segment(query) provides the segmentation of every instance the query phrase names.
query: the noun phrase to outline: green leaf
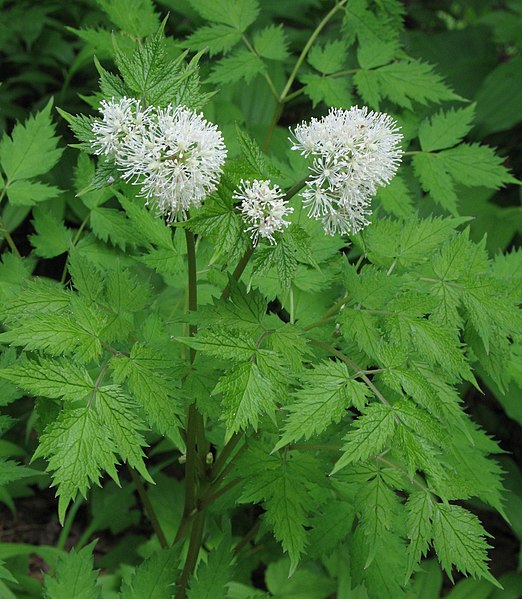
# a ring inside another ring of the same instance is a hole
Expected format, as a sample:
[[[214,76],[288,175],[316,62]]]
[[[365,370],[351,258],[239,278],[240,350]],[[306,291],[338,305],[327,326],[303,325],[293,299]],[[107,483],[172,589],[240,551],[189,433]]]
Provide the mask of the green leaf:
[[[130,200],[122,194],[116,192],[116,194],[121,205],[124,209],[129,219],[139,234],[138,238],[145,240],[149,243],[164,249],[174,251],[172,236],[172,232],[169,226],[165,223],[163,219],[154,214],[138,203],[136,199]]]
[[[55,128],[51,120],[50,114],[53,103],[51,99],[42,111],[33,116],[29,117],[23,125],[19,123],[14,127],[11,138],[5,133],[0,143],[0,163],[8,179],[8,185],[13,182],[38,176],[47,173],[60,159],[63,149],[56,147],[59,138],[55,136]]]
[[[237,44],[241,41],[241,32],[238,30],[226,24],[213,24],[199,28],[186,39],[182,43],[182,47],[194,50],[208,50],[209,56],[213,56],[220,53],[226,53]]]
[[[123,250],[129,245],[137,245],[140,239],[139,234],[122,212],[111,208],[97,207],[91,211],[90,219],[92,230],[97,237],[105,242],[109,241]]]
[[[437,102],[462,99],[445,84],[440,76],[433,72],[433,66],[418,60],[403,60],[372,70],[360,70],[353,78],[360,95],[374,108],[379,108],[381,100],[385,98],[402,107],[413,110],[412,101],[426,106],[430,102]]]
[[[457,204],[458,200],[454,187],[453,180],[446,170],[444,165],[438,154],[430,154],[418,153],[413,156],[412,162],[415,174],[418,178],[424,191],[430,194],[434,201],[454,215],[458,214]]]
[[[69,254],[69,260],[68,269],[71,276],[75,288],[79,291],[82,296],[92,302],[95,302],[102,292],[104,284],[103,276],[97,268],[74,247]]]
[[[460,344],[456,334],[454,331],[430,320],[422,319],[410,320],[412,338],[412,342],[417,352],[431,362],[437,363],[452,377],[473,381],[474,378],[468,363],[460,349]]]
[[[259,6],[257,0],[189,0],[194,9],[205,19],[212,22],[226,24],[243,33],[255,20],[259,12]]]
[[[352,379],[346,365],[342,363],[330,362],[321,364],[308,373],[305,378],[306,386],[298,391],[295,399],[287,408],[289,415],[285,422],[283,436],[275,446],[274,451],[303,437],[307,439],[323,432],[332,422],[339,423],[345,414],[348,407],[354,406],[359,410],[363,410],[369,393],[367,386]]]
[[[421,122],[419,129],[419,139],[422,150],[428,152],[450,148],[461,142],[464,137],[471,129],[475,111],[475,104],[471,104],[467,107],[462,109],[451,109],[448,111],[440,111],[429,119],[426,119]]]
[[[111,366],[114,370],[114,378],[117,383],[126,382],[131,395],[143,409],[149,423],[161,433],[169,436],[174,439],[178,439],[179,416],[182,412],[182,406],[179,396],[179,392],[173,379],[173,362],[166,352],[164,356],[153,348],[138,343],[133,346],[129,357],[121,356],[111,359]]]
[[[134,468],[149,482],[153,482],[142,460],[145,455],[142,448],[148,446],[140,431],[145,428],[143,423],[137,415],[138,405],[127,396],[118,385],[107,385],[97,389],[95,400],[96,409],[101,421],[106,428],[115,445],[116,450],[124,461]]]
[[[57,486],[56,494],[59,498],[58,512],[60,521],[63,525],[66,511],[69,504],[76,497],[78,490],[84,497],[92,482],[98,485],[103,469],[117,482],[115,447],[100,419],[96,412],[88,407],[83,408],[67,408],[62,411],[56,420],[47,426],[40,438],[40,443],[33,456],[33,460],[39,457],[48,458],[48,471],[52,472],[53,486]]]
[[[399,221],[400,220],[381,219],[375,222],[365,230],[362,236],[372,262],[389,268],[393,263],[406,267],[427,261],[433,252],[447,240],[453,236],[455,228],[469,219],[465,218],[443,218],[438,217],[419,220]]]
[[[313,45],[307,58],[308,63],[318,71],[323,74],[332,74],[342,70],[347,53],[346,45],[343,40],[334,40],[328,42],[322,46],[317,44]]]
[[[258,349],[254,338],[247,333],[242,331],[225,329],[216,327],[200,332],[194,337],[177,337],[176,340],[185,344],[199,351],[206,352],[213,356],[228,360],[241,362],[250,360],[256,353]]]
[[[281,61],[286,59],[288,55],[288,43],[286,39],[285,32],[282,26],[271,25],[254,34],[253,43],[256,52],[262,57],[271,60]]]
[[[243,80],[247,83],[251,82],[254,77],[263,72],[265,68],[261,59],[246,49],[241,48],[233,52],[233,53],[217,62],[207,80],[209,83],[222,84],[234,83]]]
[[[59,559],[55,572],[52,576],[48,574],[44,574],[44,595],[45,599],[69,599],[73,597],[76,599],[99,599],[101,596],[101,587],[97,586],[98,571],[93,570],[93,557],[92,553],[96,540],[78,551],[73,548]]]
[[[187,595],[188,599],[213,599],[218,596],[227,596],[227,584],[233,579],[233,569],[231,565],[232,557],[230,550],[230,544],[226,536],[219,545],[209,553],[207,563],[200,563],[195,576],[191,579]]]
[[[25,206],[32,206],[36,204],[56,197],[63,192],[58,187],[43,183],[24,180],[19,180],[8,186],[7,191],[9,201],[12,205]]]
[[[257,365],[253,361],[235,367],[221,378],[211,394],[222,394],[223,413],[222,418],[226,423],[228,436],[251,425],[257,430],[259,417],[265,413],[274,411],[275,403],[274,389],[270,381],[262,375]]]
[[[154,10],[154,6],[151,0],[96,0],[99,5],[109,18],[118,28],[135,37],[144,37],[156,31],[159,26],[159,19]]]
[[[34,248],[37,255],[44,258],[52,258],[68,251],[71,244],[71,231],[66,228],[62,220],[58,218],[51,212],[44,209],[33,210],[34,219],[31,221],[36,231],[36,235],[30,235],[29,238]]]
[[[331,473],[333,474],[351,463],[367,459],[377,454],[384,448],[395,432],[396,418],[394,411],[391,406],[380,404],[371,404],[364,411],[363,415],[353,422],[353,427],[344,438],[346,442],[342,449],[344,453],[336,463]]]
[[[307,514],[311,499],[308,489],[315,464],[309,464],[308,459],[294,451],[282,461],[279,456],[268,456],[261,451],[251,452],[250,458],[256,463],[257,470],[255,474],[244,479],[240,501],[244,503],[263,501],[263,506],[266,511],[266,521],[273,530],[275,538],[282,543],[283,548],[290,558],[290,575],[294,572],[307,543],[307,535],[304,527],[308,522]]]
[[[180,559],[179,550],[179,546],[177,544],[169,548],[159,551],[151,556],[136,568],[132,577],[129,582],[122,585],[121,594],[121,599],[171,599],[175,590],[174,584],[179,574],[178,568]]]
[[[413,196],[404,179],[400,174],[396,174],[390,184],[378,190],[377,197],[385,211],[397,217],[407,219],[411,217],[414,213],[413,200]]]
[[[103,325],[100,316],[76,302],[77,309],[73,315],[49,314],[36,315],[24,320],[20,326],[0,334],[0,342],[7,343],[24,347],[28,350],[42,350],[54,356],[68,355],[73,354],[78,361],[88,361],[99,356],[102,350],[101,343],[97,334]]]
[[[406,577],[408,580],[419,561],[427,554],[432,537],[432,520],[434,512],[433,498],[428,492],[422,491],[417,491],[410,494],[406,503],[407,514],[407,535],[410,540],[408,547],[408,565]]]
[[[344,108],[349,108],[353,103],[350,91],[350,87],[347,78],[331,78],[311,73],[307,73],[300,76],[300,80],[304,85],[303,91],[312,101],[314,108],[318,103],[323,102],[328,106],[332,106]]]
[[[444,166],[450,175],[458,182],[470,187],[481,186],[496,189],[508,183],[517,183],[517,181],[502,164],[503,159],[495,154],[494,150],[489,147],[475,143],[473,144],[462,144],[454,148],[440,152],[438,156],[442,159]]]
[[[297,256],[297,249],[290,236],[284,234],[276,245],[269,245],[258,248],[254,260],[254,272],[261,274],[273,267],[277,269],[281,286],[285,288],[290,287],[298,265]]]
[[[0,377],[11,381],[34,396],[40,396],[57,399],[62,398],[72,401],[85,399],[94,387],[94,382],[85,368],[69,360],[51,359],[41,357],[38,359],[26,358],[0,370]]]
[[[368,9],[366,0],[355,0],[348,3],[343,24],[343,29],[349,38],[357,36],[359,44],[357,55],[359,63],[364,69],[370,69],[387,63],[398,54],[399,49],[398,28],[390,23],[390,20],[383,15],[377,15]]]
[[[433,520],[433,544],[441,564],[449,577],[453,581],[452,568],[453,564],[460,572],[488,580],[496,586],[501,586],[487,569],[487,551],[490,547],[485,539],[487,535],[477,517],[459,505],[438,504]]]
[[[22,479],[27,477],[38,476],[42,474],[40,471],[29,468],[19,464],[17,462],[0,458],[0,486],[8,484],[11,482]]]
[[[256,141],[245,131],[243,131],[236,123],[236,134],[243,156],[256,175],[261,175],[262,176],[267,174],[266,158]]]
[[[52,312],[57,313],[64,313],[69,309],[71,298],[71,294],[54,281],[44,278],[35,277],[27,281],[22,282],[21,286],[10,293],[6,293],[2,299],[1,311],[3,318],[7,321],[12,321],[36,314]]]
[[[169,103],[178,104],[182,103],[190,107],[199,105],[199,100],[195,97],[199,92],[199,82],[197,72],[197,56],[188,66],[184,67],[183,62],[186,52],[173,61],[169,59],[167,55],[164,33],[165,21],[160,27],[157,32],[149,36],[144,43],[137,45],[131,57],[122,51],[116,50],[116,63],[126,83],[131,90],[147,99],[148,103],[159,106],[163,106]]]

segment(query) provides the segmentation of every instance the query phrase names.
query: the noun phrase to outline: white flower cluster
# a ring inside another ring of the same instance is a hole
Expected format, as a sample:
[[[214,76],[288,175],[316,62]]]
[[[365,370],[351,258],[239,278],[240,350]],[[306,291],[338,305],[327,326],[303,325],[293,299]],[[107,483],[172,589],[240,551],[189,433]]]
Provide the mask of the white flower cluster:
[[[255,247],[260,237],[267,238],[272,245],[276,243],[273,234],[278,231],[283,231],[283,228],[291,224],[283,218],[293,212],[293,208],[289,207],[279,186],[275,184],[271,186],[269,180],[257,180],[250,181],[241,181],[238,190],[234,192],[233,199],[237,201],[241,201],[240,210],[245,221],[250,225],[245,231],[250,232]]]
[[[124,97],[118,101],[102,101],[100,111],[103,119],[95,121],[92,127],[94,139],[90,142],[96,154],[112,155],[123,179],[141,187],[140,195],[156,206],[158,211],[172,219],[185,216],[190,207],[199,207],[203,199],[216,189],[227,153],[221,133],[216,126],[205,120],[203,116],[185,107],[169,105],[165,108],[143,107],[139,100]]]
[[[378,186],[384,186],[390,182],[397,170],[402,154],[399,144],[402,138],[395,121],[387,114],[370,111],[366,108],[353,107],[349,110],[332,108],[326,117],[319,119],[314,118],[308,123],[304,122],[296,127],[293,133],[296,140],[291,149],[300,151],[302,155],[314,157],[310,167],[311,175],[302,194],[304,198],[304,205],[308,207],[310,217],[321,220],[326,233],[332,235],[338,232],[342,234],[355,233],[369,224],[371,198],[376,194]]]

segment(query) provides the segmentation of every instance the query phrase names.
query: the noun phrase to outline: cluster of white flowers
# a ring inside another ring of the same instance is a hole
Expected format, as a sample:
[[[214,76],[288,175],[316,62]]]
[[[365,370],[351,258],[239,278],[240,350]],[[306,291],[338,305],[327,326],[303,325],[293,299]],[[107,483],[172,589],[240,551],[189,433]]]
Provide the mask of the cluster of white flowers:
[[[250,232],[255,247],[260,237],[267,238],[272,245],[276,243],[273,233],[280,232],[291,223],[283,218],[293,212],[293,208],[288,206],[288,202],[284,200],[284,196],[278,185],[270,185],[270,180],[257,180],[250,181],[241,181],[239,188],[234,192],[233,199],[241,202],[239,208],[245,221],[250,225],[245,231]]]
[[[221,133],[217,127],[205,120],[203,116],[183,106],[169,106],[165,108],[143,107],[139,100],[124,97],[118,101],[102,101],[100,108],[102,119],[94,122],[92,128],[94,139],[90,142],[96,154],[112,155],[123,179],[141,187],[140,195],[156,206],[158,211],[172,219],[185,216],[190,207],[199,207],[203,199],[216,189],[227,153]]]
[[[314,157],[310,169],[311,175],[302,194],[304,198],[304,205],[308,207],[310,217],[321,220],[327,234],[333,235],[338,232],[342,234],[355,233],[369,224],[371,198],[377,193],[377,187],[387,185],[395,174],[401,159],[402,151],[399,144],[402,138],[395,121],[389,115],[370,111],[366,108],[353,107],[349,110],[332,108],[326,117],[319,119],[314,118],[297,126],[293,132],[295,139],[292,149],[301,151],[301,155]]]

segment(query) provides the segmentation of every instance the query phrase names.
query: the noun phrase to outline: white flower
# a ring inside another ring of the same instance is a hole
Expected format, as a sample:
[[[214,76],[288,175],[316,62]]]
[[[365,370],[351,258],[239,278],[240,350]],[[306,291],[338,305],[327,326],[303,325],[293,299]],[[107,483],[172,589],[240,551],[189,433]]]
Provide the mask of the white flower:
[[[169,105],[165,108],[148,107],[144,111],[137,100],[124,99],[117,105],[102,103],[103,122],[95,122],[93,127],[96,137],[92,144],[98,153],[112,154],[123,179],[141,187],[140,194],[156,207],[159,212],[173,219],[179,216],[184,217],[191,206],[198,207],[203,199],[216,189],[227,152],[221,133],[215,125],[209,123],[199,114],[185,107]]]
[[[261,180],[245,181],[241,180],[239,187],[233,194],[233,199],[242,203],[239,208],[246,223],[251,225],[244,230],[251,233],[254,246],[257,245],[259,237],[267,238],[271,244],[276,244],[274,233],[282,230],[291,223],[283,218],[293,212],[293,208],[289,207],[279,186],[275,184],[271,186],[269,180]]]
[[[139,100],[132,98],[123,97],[118,102],[113,98],[109,101],[102,100],[99,110],[102,116],[102,120],[95,120],[92,126],[92,130],[94,134],[94,139],[90,141],[95,154],[112,155],[118,154],[124,146],[130,134],[146,126],[148,123],[150,108],[143,108]]]
[[[312,118],[310,122],[298,125],[293,132],[295,140],[291,149],[300,151],[302,155],[314,157],[310,169],[311,175],[302,194],[310,217],[322,220],[325,232],[332,235],[338,232],[344,234],[357,232],[369,224],[371,198],[377,193],[377,188],[387,185],[396,173],[402,154],[399,144],[402,137],[394,120],[387,114],[370,111],[366,108],[353,107],[349,110],[332,108],[327,116],[320,119]]]

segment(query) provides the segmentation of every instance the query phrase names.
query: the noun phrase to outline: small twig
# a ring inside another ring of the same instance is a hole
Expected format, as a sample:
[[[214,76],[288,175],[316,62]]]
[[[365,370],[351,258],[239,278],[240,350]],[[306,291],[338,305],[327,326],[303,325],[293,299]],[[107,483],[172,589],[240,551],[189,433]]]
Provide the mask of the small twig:
[[[128,466],[128,468],[137,491],[144,509],[162,548],[168,548],[168,543],[156,513],[149,498],[146,490],[137,472],[132,467]]]

